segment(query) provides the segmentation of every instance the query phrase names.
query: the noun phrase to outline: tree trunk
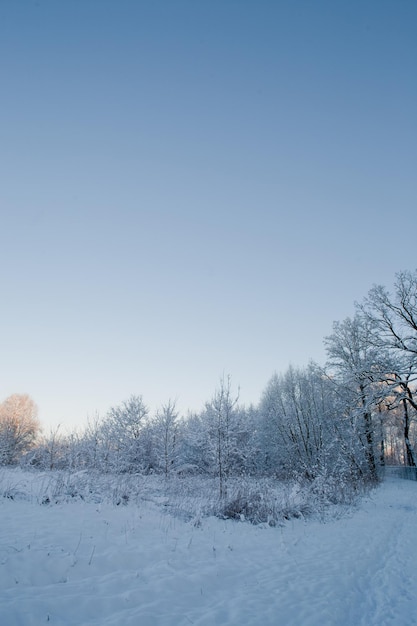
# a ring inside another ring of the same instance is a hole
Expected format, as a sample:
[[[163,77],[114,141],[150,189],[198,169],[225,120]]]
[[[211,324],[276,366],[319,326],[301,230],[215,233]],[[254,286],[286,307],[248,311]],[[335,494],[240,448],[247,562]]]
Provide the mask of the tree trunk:
[[[409,418],[408,407],[406,399],[402,399],[403,409],[403,418],[404,436],[404,440],[406,448],[406,466],[416,467],[416,460],[414,454],[413,448],[410,441],[409,436]]]

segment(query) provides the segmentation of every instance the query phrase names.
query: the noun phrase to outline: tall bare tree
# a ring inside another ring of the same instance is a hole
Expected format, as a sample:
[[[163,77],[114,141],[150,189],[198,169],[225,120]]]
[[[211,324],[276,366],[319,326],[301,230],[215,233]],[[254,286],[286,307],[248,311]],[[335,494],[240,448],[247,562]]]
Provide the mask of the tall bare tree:
[[[384,287],[379,285],[372,288],[362,305],[358,306],[360,313],[373,328],[372,339],[374,346],[380,350],[388,352],[390,356],[390,365],[385,374],[385,379],[395,400],[392,406],[398,406],[402,408],[403,414],[403,433],[406,452],[407,465],[417,466],[416,454],[410,438],[410,427],[417,414],[417,270],[413,272],[404,271],[397,274],[393,295]]]

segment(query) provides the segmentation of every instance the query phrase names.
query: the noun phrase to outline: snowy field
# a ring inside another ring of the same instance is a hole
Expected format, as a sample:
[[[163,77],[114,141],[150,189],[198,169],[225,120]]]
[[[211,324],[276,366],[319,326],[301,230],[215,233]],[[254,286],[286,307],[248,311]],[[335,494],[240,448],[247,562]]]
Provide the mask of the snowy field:
[[[273,527],[211,517],[183,518],[168,512],[161,498],[143,498],[125,505],[81,500],[50,502],[39,495],[45,491],[45,476],[4,471],[1,475],[0,578],[0,625],[5,626],[73,625],[118,626],[258,625],[263,626],[387,625],[410,626],[417,623],[417,483],[398,479],[389,479],[348,514],[324,521],[298,518]]]

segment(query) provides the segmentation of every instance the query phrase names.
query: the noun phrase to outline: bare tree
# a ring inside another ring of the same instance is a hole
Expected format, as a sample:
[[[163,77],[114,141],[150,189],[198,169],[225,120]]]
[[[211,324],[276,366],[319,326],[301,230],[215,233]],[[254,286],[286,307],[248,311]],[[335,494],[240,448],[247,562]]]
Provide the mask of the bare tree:
[[[37,447],[37,458],[38,464],[46,469],[53,470],[59,465],[59,460],[61,459],[63,450],[63,438],[60,432],[60,424],[55,429],[51,429],[49,435],[42,438],[42,440]]]
[[[374,413],[387,390],[382,387],[381,383],[384,379],[384,373],[387,366],[383,353],[372,342],[373,331],[369,321],[357,315],[353,319],[347,318],[342,322],[335,322],[333,326],[333,334],[325,338],[325,343],[328,356],[328,366],[334,381],[344,390],[344,396],[346,400],[346,416],[355,428],[358,439],[365,454],[369,476],[373,480],[377,479],[376,451]]]
[[[12,464],[17,462],[23,453],[27,452],[34,444],[37,436],[40,431],[40,424],[37,418],[38,411],[36,405],[30,396],[26,394],[13,394],[0,404],[0,463],[5,464]]]
[[[363,304],[358,306],[360,313],[373,328],[372,339],[373,345],[380,350],[388,352],[390,356],[390,367],[386,369],[385,379],[395,400],[393,406],[402,406],[403,416],[403,435],[407,453],[406,460],[408,465],[416,466],[417,458],[410,437],[410,428],[412,420],[417,414],[417,269],[415,272],[405,271],[397,273],[393,296],[382,286],[373,286]]]

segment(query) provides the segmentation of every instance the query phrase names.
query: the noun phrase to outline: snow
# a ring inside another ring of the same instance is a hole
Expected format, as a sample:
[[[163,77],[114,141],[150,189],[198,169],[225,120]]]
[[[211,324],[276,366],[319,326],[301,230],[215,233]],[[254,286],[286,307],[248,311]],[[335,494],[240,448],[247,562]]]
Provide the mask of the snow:
[[[417,483],[399,479],[389,479],[346,515],[332,520],[293,519],[282,526],[271,527],[209,517],[186,521],[170,514],[156,501],[146,500],[125,506],[82,501],[42,504],[36,499],[36,484],[27,478],[20,496],[0,498],[0,624],[10,626],[68,625],[127,626],[249,625],[356,626],[417,625],[417,543],[414,538],[417,525]]]

